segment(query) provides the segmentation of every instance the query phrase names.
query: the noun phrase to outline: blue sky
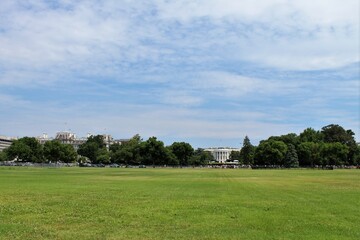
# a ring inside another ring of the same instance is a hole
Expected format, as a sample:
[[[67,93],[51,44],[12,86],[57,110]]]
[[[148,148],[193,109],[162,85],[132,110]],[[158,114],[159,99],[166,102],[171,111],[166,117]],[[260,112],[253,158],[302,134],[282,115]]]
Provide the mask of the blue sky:
[[[315,129],[334,123],[354,131],[358,142],[360,133],[360,45],[359,0],[292,0],[185,0],[179,1],[155,0],[151,1],[109,0],[1,0],[0,6],[0,135],[15,136],[38,136],[45,133],[53,137],[57,131],[72,130],[79,136],[84,136],[89,132],[94,134],[107,133],[117,138],[128,138],[138,133],[145,139],[151,136],[156,136],[167,144],[177,141],[186,141],[197,147],[225,146],[240,147],[246,134],[254,144],[272,135],[279,135],[293,132],[298,134],[309,126]]]

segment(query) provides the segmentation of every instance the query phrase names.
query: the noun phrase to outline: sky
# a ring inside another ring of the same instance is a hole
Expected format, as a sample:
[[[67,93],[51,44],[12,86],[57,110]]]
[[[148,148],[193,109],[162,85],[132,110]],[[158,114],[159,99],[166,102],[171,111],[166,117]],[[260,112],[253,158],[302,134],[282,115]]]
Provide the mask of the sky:
[[[155,136],[169,145],[176,141],[185,141],[196,147],[240,147],[246,134],[254,145],[267,137],[291,133],[299,134],[308,127],[318,130],[329,124],[338,124],[355,132],[355,139],[360,140],[360,4],[358,0],[169,0],[0,0],[0,135],[11,136],[39,136],[46,132],[52,138],[58,131],[69,130],[81,137],[91,134],[110,134],[115,138],[129,138],[138,133],[145,141],[148,137]]]

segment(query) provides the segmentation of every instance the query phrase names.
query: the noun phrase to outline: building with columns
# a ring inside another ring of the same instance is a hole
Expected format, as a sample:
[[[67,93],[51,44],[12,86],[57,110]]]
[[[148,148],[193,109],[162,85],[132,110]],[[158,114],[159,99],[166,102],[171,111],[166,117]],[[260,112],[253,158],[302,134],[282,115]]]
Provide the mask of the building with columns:
[[[219,147],[217,148],[208,148],[203,150],[209,152],[213,155],[213,156],[217,162],[221,163],[225,163],[228,159],[229,160],[231,152],[234,151],[240,151],[240,148],[235,148],[223,147]]]

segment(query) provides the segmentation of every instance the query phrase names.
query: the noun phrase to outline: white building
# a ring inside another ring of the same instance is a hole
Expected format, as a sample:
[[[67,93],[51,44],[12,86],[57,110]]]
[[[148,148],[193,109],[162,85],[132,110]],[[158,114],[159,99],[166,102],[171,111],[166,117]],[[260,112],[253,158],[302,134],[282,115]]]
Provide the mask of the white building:
[[[14,137],[12,137],[0,136],[0,151],[4,150],[4,149],[9,147],[15,139],[16,140],[18,139]]]
[[[63,131],[61,132],[57,132],[56,135],[55,139],[59,141],[64,144],[69,144],[73,146],[75,150],[77,150],[81,144],[85,143],[87,140],[91,135],[92,134],[88,133],[86,138],[78,138],[75,133],[73,133],[69,131]],[[114,140],[112,136],[111,135],[103,134],[104,143],[105,143],[107,148],[109,149],[110,145],[115,144],[122,144],[130,140],[126,139]],[[43,144],[48,141],[54,140],[54,138],[49,138],[47,134],[45,133],[44,132],[43,136],[37,138],[40,143]]]
[[[220,147],[216,148],[208,148],[203,150],[211,153],[217,162],[221,163],[225,163],[226,161],[226,160],[230,159],[230,155],[232,151],[240,151],[240,148],[235,148],[224,147]]]
[[[87,139],[88,138],[77,138],[77,136],[73,133],[69,131],[64,131],[60,132],[57,132],[56,135],[55,139],[59,141],[64,144],[69,144],[73,146],[75,150],[77,150],[81,144],[85,143]],[[38,140],[41,144],[44,144],[48,141],[54,140],[54,138],[49,138],[47,134],[45,133],[44,132],[43,136],[37,138]]]

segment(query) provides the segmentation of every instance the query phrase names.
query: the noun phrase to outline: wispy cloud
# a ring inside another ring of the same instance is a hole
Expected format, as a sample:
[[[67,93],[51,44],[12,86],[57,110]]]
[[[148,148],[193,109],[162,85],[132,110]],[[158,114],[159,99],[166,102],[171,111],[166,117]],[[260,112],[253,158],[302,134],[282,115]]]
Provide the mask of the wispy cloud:
[[[203,147],[219,139],[237,144],[246,133],[258,140],[269,135],[285,133],[289,131],[297,132],[308,126],[320,127],[333,122],[343,124],[360,135],[359,48],[359,2],[355,0],[303,1],[271,0],[251,1],[216,0],[174,1],[157,0],[149,1],[80,1],[68,0],[8,1],[0,1],[0,112],[9,119],[0,128],[1,134],[16,135],[33,135],[45,131],[50,133],[65,127],[64,123],[78,133],[108,131],[121,137],[136,134],[162,136],[169,141],[178,138],[190,141],[204,140]]]

